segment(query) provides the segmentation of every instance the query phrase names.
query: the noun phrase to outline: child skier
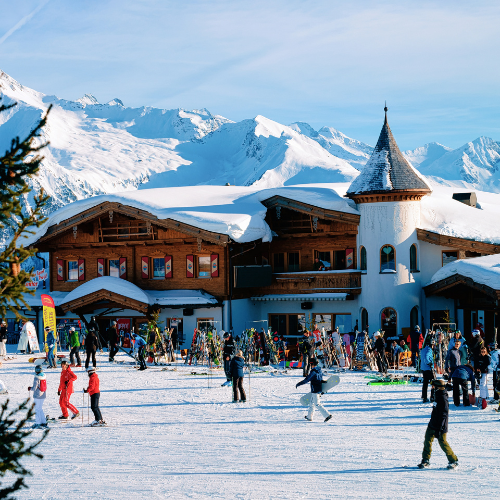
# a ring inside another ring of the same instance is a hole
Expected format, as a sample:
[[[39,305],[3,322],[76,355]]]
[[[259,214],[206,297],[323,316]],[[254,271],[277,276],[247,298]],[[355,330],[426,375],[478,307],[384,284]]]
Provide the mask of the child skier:
[[[32,387],[28,387],[28,391],[33,391],[33,395],[35,406],[35,423],[32,427],[38,429],[43,427],[47,427],[46,417],[43,410],[43,404],[45,400],[47,387],[46,378],[45,374],[43,372],[42,366],[38,365],[35,368],[35,375]]]
[[[307,416],[305,416],[305,420],[312,421],[316,406],[325,419],[325,423],[333,417],[321,404],[320,399],[322,393],[323,375],[321,369],[318,365],[318,360],[312,357],[309,361],[311,368],[309,375],[302,381],[296,384],[296,388],[308,382],[311,384],[311,399]]]
[[[95,418],[95,420],[89,426],[103,426],[107,424],[103,419],[99,407],[100,390],[99,387],[99,379],[95,369],[93,368],[88,370],[89,380],[89,384],[87,389],[83,389],[83,392],[89,394],[91,401],[90,406]]]
[[[58,418],[62,420],[69,418],[68,409],[72,411],[73,415],[71,418],[73,419],[77,418],[80,414],[77,408],[70,403],[70,398],[74,391],[73,388],[73,383],[77,378],[69,366],[67,361],[61,361],[61,367],[62,369],[60,379],[60,384],[58,390],[58,395],[60,396],[59,403],[63,414]]]
[[[135,346],[135,347],[138,351],[138,357],[140,365],[140,366],[139,370],[142,371],[146,369],[148,369],[147,368],[145,360],[145,355],[146,343],[142,337],[137,334],[134,334]]]
[[[426,431],[422,456],[422,462],[417,466],[422,469],[429,467],[433,440],[437,438],[440,446],[448,458],[448,469],[455,469],[458,465],[458,460],[447,441],[446,437],[448,430],[448,421],[449,407],[447,391],[449,388],[444,380],[433,380],[432,385],[435,389],[435,399],[436,403],[431,414],[431,418]]]

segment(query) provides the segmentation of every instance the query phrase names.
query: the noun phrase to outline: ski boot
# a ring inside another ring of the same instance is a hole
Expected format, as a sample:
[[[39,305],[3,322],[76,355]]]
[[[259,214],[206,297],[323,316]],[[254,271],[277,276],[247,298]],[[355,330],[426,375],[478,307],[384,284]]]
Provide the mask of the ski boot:
[[[66,416],[62,415],[58,417],[58,420],[68,420],[69,418],[69,416]]]
[[[332,417],[331,413],[330,415],[325,418],[324,422],[328,422]]]
[[[419,465],[418,463],[418,468],[422,469],[431,467],[430,466],[430,462],[427,460],[422,460],[422,461]]]
[[[457,468],[459,464],[458,461],[459,460],[457,460],[453,462],[449,462],[449,463],[447,467],[447,469],[453,469]]]
[[[422,400],[423,403],[428,403],[429,401],[429,399],[427,398],[423,398],[423,402]]]
[[[93,422],[89,424],[90,426],[94,427],[99,425],[99,421],[95,420]]]
[[[307,416],[303,417],[308,421],[312,421],[312,419]]]
[[[73,420],[79,417],[80,416],[80,412],[75,413],[77,414],[73,414],[73,417],[72,415],[71,420]]]

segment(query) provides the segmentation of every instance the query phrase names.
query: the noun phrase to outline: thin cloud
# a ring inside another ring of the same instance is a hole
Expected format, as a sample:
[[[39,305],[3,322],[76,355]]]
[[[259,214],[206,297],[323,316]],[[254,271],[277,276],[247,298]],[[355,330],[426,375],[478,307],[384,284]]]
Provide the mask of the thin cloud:
[[[32,19],[34,15],[38,13],[50,0],[42,0],[42,2],[30,13],[24,17],[14,26],[6,33],[0,38],[0,46],[4,42],[14,33]]]

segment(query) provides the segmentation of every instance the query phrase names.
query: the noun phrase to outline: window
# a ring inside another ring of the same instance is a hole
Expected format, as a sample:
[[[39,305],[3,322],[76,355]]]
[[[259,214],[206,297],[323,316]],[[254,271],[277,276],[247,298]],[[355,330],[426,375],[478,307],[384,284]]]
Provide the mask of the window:
[[[78,281],[78,260],[71,260],[67,261],[67,271],[68,281]]]
[[[211,276],[211,261],[210,256],[198,256],[198,278],[210,278]]]
[[[284,272],[285,270],[285,254],[283,253],[277,253],[273,254],[273,272],[277,273]]]
[[[442,254],[442,264],[443,266],[454,261],[458,260],[458,251],[443,251]]]
[[[152,258],[153,276],[154,279],[161,279],[165,278],[165,258],[161,257],[163,258]]]
[[[360,269],[364,271],[368,270],[367,269],[367,254],[366,249],[363,245],[360,249]]]
[[[326,268],[330,268],[331,266],[331,255],[330,251],[316,251],[316,256],[323,264]]]
[[[197,318],[197,328],[199,331],[202,330],[207,331],[212,329],[215,327],[215,323],[214,318]]]
[[[336,270],[341,270],[346,268],[346,254],[345,250],[342,250],[338,251],[333,251],[333,257],[334,267],[332,267]]]
[[[306,318],[304,314],[269,314],[269,324],[273,333],[276,332],[280,336],[291,337],[295,339],[301,337],[306,328]]]
[[[108,275],[111,276],[120,278],[120,260],[118,259],[110,259],[108,262]]]
[[[368,321],[368,311],[364,308],[362,308],[361,311],[361,330],[363,331],[367,330],[369,324]]]
[[[418,270],[417,252],[417,248],[415,244],[412,244],[410,248],[410,272],[417,272]]]
[[[395,251],[393,247],[389,245],[386,245],[381,248],[380,255],[380,259],[381,263],[380,270],[381,273],[388,272],[396,272],[395,257]]]
[[[299,257],[299,253],[297,252],[289,252],[288,255],[288,271],[291,272],[296,272],[300,271]]]
[[[381,328],[385,333],[385,338],[393,337],[397,335],[397,315],[396,311],[392,308],[389,307],[382,310],[381,315]]]

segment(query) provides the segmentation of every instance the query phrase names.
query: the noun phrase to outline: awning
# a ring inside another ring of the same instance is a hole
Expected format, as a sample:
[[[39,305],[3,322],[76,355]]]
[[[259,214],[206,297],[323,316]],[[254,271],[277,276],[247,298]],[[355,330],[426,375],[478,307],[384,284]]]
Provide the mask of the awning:
[[[344,293],[316,293],[314,294],[275,294],[252,297],[251,300],[254,301],[342,301],[346,300],[348,294]]]
[[[150,304],[155,305],[177,307],[201,306],[202,305],[210,306],[219,304],[216,298],[202,290],[184,290],[174,290],[158,291],[146,290],[150,298]]]

